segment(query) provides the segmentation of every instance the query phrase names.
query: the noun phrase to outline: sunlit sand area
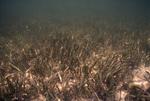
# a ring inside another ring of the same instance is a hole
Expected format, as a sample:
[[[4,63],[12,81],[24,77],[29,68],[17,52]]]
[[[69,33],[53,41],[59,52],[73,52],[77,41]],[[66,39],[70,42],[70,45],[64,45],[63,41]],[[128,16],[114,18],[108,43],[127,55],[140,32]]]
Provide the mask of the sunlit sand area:
[[[150,28],[150,24],[145,25],[144,22],[136,25],[134,21],[122,20],[118,22],[112,19],[103,18],[94,20],[94,16],[90,18],[76,19],[73,16],[69,18],[63,17],[47,17],[39,19],[34,18],[11,19],[11,21],[7,20],[5,24],[1,23],[0,35],[0,100],[11,101],[112,101],[146,101],[150,100]]]

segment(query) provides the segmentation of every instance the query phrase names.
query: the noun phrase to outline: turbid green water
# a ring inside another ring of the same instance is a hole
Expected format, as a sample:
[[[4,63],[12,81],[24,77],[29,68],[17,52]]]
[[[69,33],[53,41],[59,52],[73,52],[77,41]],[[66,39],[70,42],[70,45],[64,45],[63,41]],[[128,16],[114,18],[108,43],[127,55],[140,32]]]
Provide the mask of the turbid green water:
[[[6,19],[10,19],[27,18],[31,18],[35,19],[40,17],[41,21],[45,19],[42,17],[61,17],[65,17],[66,20],[70,18],[70,17],[74,17],[78,19],[80,21],[84,21],[82,20],[86,19],[91,22],[91,21],[96,20],[104,20],[103,18],[109,22],[109,20],[114,20],[114,24],[116,21],[117,23],[115,24],[122,23],[122,20],[127,23],[124,24],[131,24],[128,22],[134,22],[135,26],[142,23],[147,24],[145,25],[149,24],[150,11],[150,7],[149,6],[150,2],[147,0],[131,0],[133,1],[127,0],[126,1],[120,0],[114,0],[116,1],[110,0],[105,1],[103,0],[66,0],[62,1],[56,0],[43,0],[45,1],[37,0],[32,0],[28,1],[22,0],[23,1],[17,0],[12,0],[14,1],[8,0],[9,1],[1,0],[0,3],[0,20]],[[6,24],[8,23],[3,22]]]

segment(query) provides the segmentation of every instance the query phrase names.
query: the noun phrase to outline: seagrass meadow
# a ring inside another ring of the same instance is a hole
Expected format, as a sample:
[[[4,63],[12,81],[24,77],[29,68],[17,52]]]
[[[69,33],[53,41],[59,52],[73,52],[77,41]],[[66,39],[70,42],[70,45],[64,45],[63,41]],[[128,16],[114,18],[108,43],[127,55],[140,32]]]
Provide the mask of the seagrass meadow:
[[[127,101],[146,101],[150,100],[150,88],[144,90],[137,86],[134,86],[132,81],[134,77],[132,71],[138,68],[142,63],[146,67],[150,66],[150,23],[140,22],[141,17],[133,18],[137,21],[131,20],[132,16],[122,19],[108,19],[104,17],[99,20],[96,16],[89,17],[85,17],[82,19],[72,16],[69,18],[65,16],[61,17],[55,16],[51,17],[50,16],[42,18],[23,18],[7,20],[1,18],[0,29],[0,100],[7,101],[115,101],[116,97],[116,93],[124,89],[128,92],[125,99]],[[149,76],[149,78],[144,79],[150,83],[150,72],[146,71]],[[121,98],[117,101],[121,100]]]

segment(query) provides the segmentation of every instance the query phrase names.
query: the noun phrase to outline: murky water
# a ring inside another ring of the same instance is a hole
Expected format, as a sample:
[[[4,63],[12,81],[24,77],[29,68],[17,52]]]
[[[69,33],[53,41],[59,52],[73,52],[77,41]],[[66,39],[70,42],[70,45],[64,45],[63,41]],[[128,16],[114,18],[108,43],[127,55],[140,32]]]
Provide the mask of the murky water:
[[[13,0],[4,1],[6,0],[1,0],[0,3],[0,19],[2,23],[3,19],[11,19],[27,18],[31,18],[35,19],[39,18],[43,20],[43,17],[59,17],[67,19],[72,18],[77,18],[79,22],[80,21],[87,19],[86,21],[90,21],[95,20],[95,21],[104,20],[114,20],[114,24],[116,21],[116,24],[121,23],[121,21],[128,22],[133,22],[137,25],[142,23],[144,25],[148,25],[150,20],[149,21],[150,13],[150,5],[149,7],[150,2],[147,0],[121,0],[95,0],[62,0],[64,1],[56,0],[43,0],[45,1],[39,0],[26,0],[22,1],[18,0]],[[125,24],[129,24],[127,23],[122,23]]]

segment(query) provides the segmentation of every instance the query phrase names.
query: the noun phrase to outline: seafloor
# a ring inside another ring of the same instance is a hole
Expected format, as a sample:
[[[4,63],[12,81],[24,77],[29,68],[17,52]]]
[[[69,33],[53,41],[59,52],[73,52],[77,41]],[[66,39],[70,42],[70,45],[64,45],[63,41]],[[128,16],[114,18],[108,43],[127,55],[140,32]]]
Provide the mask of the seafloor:
[[[123,99],[127,101],[146,101],[150,100],[150,87],[142,88],[143,83],[139,86],[135,85],[135,73],[134,71],[142,66],[144,68],[148,67],[145,72],[147,73],[142,82],[146,81],[149,86],[150,78],[150,74],[149,70],[150,62],[150,23],[139,17],[135,18],[130,17],[126,18],[104,18],[106,17],[98,18],[94,16],[89,18],[87,17],[81,18],[72,16],[68,18],[64,16],[62,17],[26,18],[6,19],[1,19],[0,28],[0,100],[13,101],[58,101],[76,101],[80,100],[87,101],[96,101],[101,100],[106,101]],[[125,99],[121,97],[122,95],[117,96],[118,92],[126,91]]]

